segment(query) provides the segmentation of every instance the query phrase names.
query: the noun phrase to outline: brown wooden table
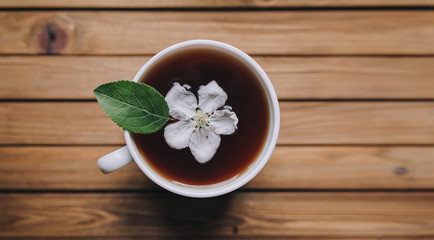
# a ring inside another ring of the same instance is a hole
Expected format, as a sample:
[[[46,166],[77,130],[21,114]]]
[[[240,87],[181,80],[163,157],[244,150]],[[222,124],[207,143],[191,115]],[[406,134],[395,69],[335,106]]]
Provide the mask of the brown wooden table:
[[[371,1],[353,0],[320,1],[316,0],[237,0],[233,1],[203,0],[125,1],[71,0],[0,0],[0,239],[77,239],[224,239],[434,239],[434,0]],[[214,39],[234,45],[252,55],[269,75],[276,89],[281,105],[281,129],[277,147],[265,169],[245,187],[231,194],[211,199],[193,199],[176,196],[157,187],[133,164],[109,175],[101,175],[96,165],[97,158],[125,144],[122,133],[103,113],[96,102],[92,90],[101,83],[122,79],[132,79],[137,71],[153,54],[174,43],[197,38]]]

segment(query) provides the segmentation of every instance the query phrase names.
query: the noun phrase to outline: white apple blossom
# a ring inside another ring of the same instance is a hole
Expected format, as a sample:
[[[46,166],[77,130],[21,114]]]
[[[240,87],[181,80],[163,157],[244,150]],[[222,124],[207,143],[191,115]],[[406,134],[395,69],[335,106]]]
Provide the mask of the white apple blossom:
[[[203,86],[198,89],[199,103],[197,103],[196,97],[192,92],[188,91],[189,87],[188,85],[181,86],[179,83],[175,83],[165,97],[169,107],[169,114],[178,121],[167,125],[164,130],[164,137],[168,145],[175,149],[182,149],[188,147],[198,163],[204,164],[211,160],[215,154],[220,144],[220,135],[229,135],[234,133],[237,128],[238,119],[231,107],[224,105],[228,97],[225,91],[214,80]],[[222,107],[224,109],[217,110]]]

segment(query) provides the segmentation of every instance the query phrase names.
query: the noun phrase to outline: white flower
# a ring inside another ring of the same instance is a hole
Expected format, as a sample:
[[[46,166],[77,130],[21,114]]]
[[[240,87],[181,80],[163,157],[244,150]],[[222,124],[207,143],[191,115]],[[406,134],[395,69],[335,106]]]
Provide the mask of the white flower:
[[[231,111],[232,109],[228,106],[221,110],[216,110],[224,105],[228,97],[225,91],[213,80],[205,86],[200,86],[198,91],[199,101],[197,105],[197,100],[194,94],[186,89],[190,86],[182,86],[178,83],[174,83],[174,85],[167,94],[165,98],[169,107],[169,114],[178,121],[167,125],[164,130],[164,137],[168,145],[175,149],[182,149],[188,147],[195,158],[199,163],[204,164],[211,160],[215,154],[220,144],[220,135],[230,135],[237,129],[238,119],[235,113]]]

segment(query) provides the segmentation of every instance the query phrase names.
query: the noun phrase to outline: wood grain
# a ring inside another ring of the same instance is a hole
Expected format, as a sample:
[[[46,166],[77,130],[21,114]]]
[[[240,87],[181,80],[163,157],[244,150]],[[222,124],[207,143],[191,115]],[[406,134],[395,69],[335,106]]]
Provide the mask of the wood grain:
[[[376,237],[380,238],[397,236],[410,238],[434,236],[434,193],[340,193],[336,192],[324,193],[242,193],[238,192],[223,197],[207,199],[194,199],[179,197],[169,193],[155,194],[33,194],[0,194],[0,209],[1,217],[0,237],[20,236],[25,237],[61,236],[82,237],[102,236],[109,237],[154,237],[167,238],[195,236],[204,238],[208,236],[221,237],[238,237],[260,236],[264,238],[271,237]]]
[[[19,1],[11,0],[1,0],[0,7],[5,8],[152,8],[239,8],[288,8],[311,7],[381,7],[385,6],[389,7],[398,6],[402,7],[417,6],[434,6],[433,0],[397,0],[393,1],[383,0],[329,0],[325,1],[315,0],[241,0],[233,0],[229,1],[221,0],[185,0],[181,1],[173,0],[156,1],[152,0],[112,0],[108,1],[90,0],[64,0],[60,1],[54,0],[23,0]]]
[[[281,116],[281,125],[279,143],[284,144],[413,144],[429,144],[434,143],[434,102],[416,102],[412,103],[398,102],[313,102],[295,103],[285,102],[280,104]]]
[[[206,0],[164,1],[142,0],[63,0],[26,0],[20,1],[0,0],[0,53],[0,239],[290,239],[295,240],[434,239],[434,80],[434,21],[433,0],[333,0]],[[162,190],[148,179],[134,163],[109,175],[104,175],[97,170],[96,159],[125,144],[121,129],[108,119],[94,100],[92,90],[101,83],[122,79],[130,79],[149,57],[171,44],[197,38],[214,39],[232,44],[252,55],[270,76],[281,101],[281,127],[278,145],[265,169],[242,189],[227,195],[210,199],[193,199],[181,197]]]
[[[283,144],[424,144],[434,144],[434,102],[281,102],[281,125],[278,143]],[[29,103],[15,102],[9,103],[0,103],[0,144],[124,144],[122,130],[115,125],[104,113],[96,102],[37,102]]]
[[[280,99],[424,99],[434,99],[434,82],[432,78],[434,74],[434,57],[284,57],[268,57],[254,56],[255,60],[262,66],[269,76]],[[138,70],[150,58],[143,56],[130,56],[118,57],[110,56],[100,57],[86,56],[5,56],[0,58],[0,71],[2,75],[0,82],[0,98],[7,99],[95,99],[92,90],[102,83],[123,79],[132,79]]]
[[[434,53],[434,11],[302,11],[298,12],[290,11],[209,11],[205,12],[191,11],[174,12],[168,11],[97,11],[10,11],[12,12],[0,12],[0,54],[37,54],[41,53],[58,54],[80,54],[87,55],[110,54],[153,54],[177,42],[193,39],[211,39],[225,42],[240,48],[250,54],[267,54],[280,55],[291,54],[314,55],[353,54],[398,54],[425,55]]]
[[[434,147],[342,147],[338,146],[326,147],[299,147],[277,146],[264,170],[243,188],[248,189],[414,189],[434,189],[434,165],[432,159],[434,152]],[[87,146],[65,147],[31,146],[29,147],[0,147],[0,189],[5,190],[85,190],[89,191],[110,190],[120,191],[131,190],[158,189],[140,170],[134,163],[108,175],[104,175],[98,170],[96,162],[98,158],[119,148],[115,146]]]

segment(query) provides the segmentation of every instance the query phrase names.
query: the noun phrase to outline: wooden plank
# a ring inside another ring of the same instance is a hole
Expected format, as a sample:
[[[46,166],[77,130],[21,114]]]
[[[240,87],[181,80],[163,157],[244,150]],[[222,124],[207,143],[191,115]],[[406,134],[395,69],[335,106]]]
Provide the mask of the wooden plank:
[[[434,143],[434,102],[417,102],[411,103],[407,102],[346,102],[313,102],[295,103],[285,102],[280,104],[281,116],[281,126],[279,139],[279,143],[284,144],[430,144]]]
[[[286,57],[267,57],[255,56],[254,58],[264,69],[271,79],[280,99],[430,99],[434,99],[434,82],[432,78],[434,74],[434,57]],[[106,57],[60,56],[5,56],[0,58],[0,71],[2,75],[0,82],[0,98],[7,99],[95,99],[92,90],[102,83],[123,79],[132,79],[137,71],[150,58],[142,56]]]
[[[123,131],[119,128],[106,116],[100,108],[97,102],[68,103],[56,102],[28,103],[0,103],[0,143],[5,144],[124,144]]]
[[[243,188],[248,189],[430,189],[434,188],[434,165],[432,161],[434,154],[434,147],[299,147],[277,146],[265,169]],[[5,190],[114,190],[118,191],[152,189],[158,188],[140,170],[135,164],[131,164],[109,175],[103,175],[97,168],[96,159],[118,148],[114,146],[87,146],[65,147],[35,146],[33,147],[0,147],[0,189]]]
[[[219,40],[234,45],[251,54],[271,54],[275,55],[290,54],[316,55],[321,54],[410,54],[425,55],[434,53],[434,11],[305,11],[298,12],[290,11],[232,11],[228,12],[216,11],[182,11],[178,12],[168,11],[97,11],[11,11],[13,12],[0,12],[0,54],[27,54],[50,53],[95,55],[102,54],[153,54],[177,42],[198,38]]]
[[[2,0],[0,3],[0,8],[151,8],[149,9],[158,8],[263,8],[289,8],[312,7],[389,7],[430,6],[434,5],[433,0],[397,0],[393,1],[381,0],[330,0],[326,1],[314,0],[277,0],[272,1],[262,0],[233,0],[229,1],[217,0],[186,0],[182,1],[172,0],[159,1],[147,0],[112,0],[108,1],[90,0],[65,0],[61,1],[53,0],[23,0],[19,1],[9,0]]]
[[[282,102],[280,106],[281,112],[281,126],[278,144],[423,144],[434,144],[434,102]],[[124,144],[123,132],[105,115],[96,102],[15,102],[9,103],[0,103],[0,144]]]
[[[0,237],[20,236],[25,237],[61,236],[82,237],[104,236],[109,237],[179,237],[247,237],[251,236],[262,237],[356,237],[434,237],[434,193],[340,193],[336,192],[318,193],[243,193],[239,192],[222,197],[207,199],[195,199],[180,197],[169,193],[151,194],[106,194],[102,193],[84,194],[0,194],[0,211],[2,218]]]

